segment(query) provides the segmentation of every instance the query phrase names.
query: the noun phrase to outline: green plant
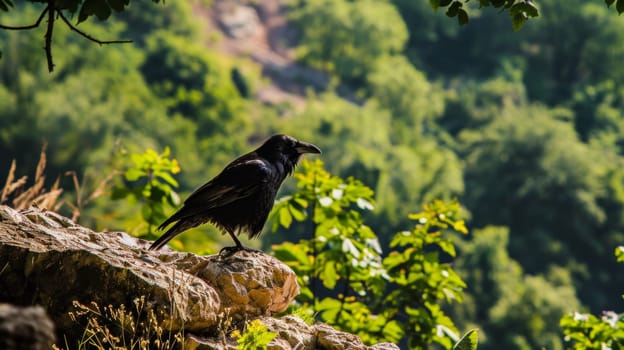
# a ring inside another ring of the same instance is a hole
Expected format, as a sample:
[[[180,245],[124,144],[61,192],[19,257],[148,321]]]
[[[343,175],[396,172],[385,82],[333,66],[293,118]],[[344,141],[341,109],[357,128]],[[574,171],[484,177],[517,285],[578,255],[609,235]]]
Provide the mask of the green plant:
[[[561,318],[560,325],[565,336],[566,341],[571,342],[571,346],[567,349],[582,350],[603,350],[608,349],[619,350],[624,349],[624,313],[619,314],[613,311],[603,311],[602,317],[598,317],[594,315],[575,312],[565,315]],[[618,262],[624,263],[624,246],[620,246],[615,249],[615,255]]]
[[[478,330],[472,329],[465,334],[453,347],[453,350],[476,350],[478,343]]]
[[[141,202],[141,217],[147,226],[147,230],[140,230],[139,236],[146,236],[152,238],[154,227],[166,219],[165,210],[166,205],[175,206],[179,204],[179,197],[173,188],[178,187],[178,182],[171,176],[180,172],[180,168],[177,159],[170,159],[170,150],[167,146],[164,151],[160,154],[150,148],[142,154],[131,154],[130,159],[133,164],[124,171],[124,182],[113,189],[112,199],[125,199],[131,203]]]
[[[468,233],[463,220],[458,219],[460,207],[457,202],[445,203],[441,201],[435,201],[424,206],[424,212],[408,216],[417,223],[411,231],[398,232],[393,238],[389,247],[399,249],[390,252],[383,264],[393,284],[393,289],[386,299],[386,306],[392,309],[395,314],[406,318],[403,322],[412,332],[408,332],[408,342],[412,348],[426,348],[426,344],[433,342],[438,343],[448,349],[458,340],[458,332],[452,320],[445,314],[440,305],[441,301],[462,301],[462,295],[465,284],[449,264],[441,262],[440,253],[453,257],[457,255],[451,239],[445,237],[444,231],[450,229],[464,234]]]
[[[267,328],[260,320],[256,319],[246,324],[245,330],[242,333],[238,330],[234,330],[230,335],[237,340],[238,348],[240,350],[266,350],[268,345],[277,335],[277,333],[269,331]]]
[[[423,212],[409,217],[417,222],[412,230],[397,233],[391,243],[393,250],[384,260],[381,256],[381,248],[376,235],[364,222],[363,212],[374,209],[373,191],[354,178],[343,179],[331,175],[323,169],[323,163],[318,160],[314,162],[304,161],[296,175],[298,191],[278,201],[272,213],[274,231],[281,226],[288,228],[296,221],[312,227],[312,238],[295,243],[286,242],[272,247],[276,255],[296,272],[301,289],[297,308],[309,309],[309,314],[317,314],[321,320],[346,331],[357,334],[366,342],[390,341],[397,342],[405,337],[412,348],[425,348],[434,341],[449,350],[458,339],[456,327],[438,304],[442,301],[460,301],[464,284],[448,263],[440,262],[440,253],[455,257],[455,249],[450,239],[444,237],[443,231],[452,230],[467,233],[463,221],[458,219],[460,205],[455,202],[449,204],[438,201],[426,206]]]

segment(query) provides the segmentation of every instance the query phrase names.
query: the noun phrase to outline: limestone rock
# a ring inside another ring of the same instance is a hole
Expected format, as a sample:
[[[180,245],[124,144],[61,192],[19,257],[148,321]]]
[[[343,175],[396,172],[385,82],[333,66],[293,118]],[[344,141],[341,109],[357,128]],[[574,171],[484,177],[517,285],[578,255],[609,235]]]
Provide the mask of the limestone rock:
[[[0,300],[20,304],[38,303],[45,307],[55,321],[60,332],[71,328],[72,322],[67,315],[72,309],[73,299],[85,304],[93,301],[100,305],[132,305],[135,298],[146,295],[148,305],[162,315],[163,326],[169,330],[204,331],[216,327],[222,314],[234,310],[238,319],[246,319],[282,311],[298,293],[294,272],[278,260],[266,254],[238,252],[227,258],[214,256],[203,257],[188,253],[175,252],[169,249],[159,252],[147,251],[149,243],[120,232],[99,233],[80,226],[57,214],[32,209],[22,214],[6,206],[0,206],[0,268],[4,269],[0,277],[0,285],[10,288],[0,288]],[[219,291],[215,290],[213,282],[217,283]],[[201,279],[205,275],[209,280]]]
[[[20,307],[8,304],[0,304],[0,349],[7,350],[49,350],[55,342],[54,325],[43,308],[39,306],[27,307]]]
[[[198,272],[198,276],[216,288],[229,314],[238,314],[267,315],[284,311],[295,297],[299,294],[299,287],[296,281],[296,277],[290,268],[283,264],[276,262],[275,258],[260,252],[241,251],[227,258],[227,260],[212,257],[213,262]]]

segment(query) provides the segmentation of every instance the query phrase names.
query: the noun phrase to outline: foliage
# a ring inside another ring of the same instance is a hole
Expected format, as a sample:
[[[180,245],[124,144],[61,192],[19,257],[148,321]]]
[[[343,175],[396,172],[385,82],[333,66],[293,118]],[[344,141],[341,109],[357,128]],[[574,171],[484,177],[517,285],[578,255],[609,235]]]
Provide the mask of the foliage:
[[[462,338],[454,345],[453,350],[476,350],[478,342],[478,330],[472,329],[462,336]]]
[[[383,1],[351,1],[341,0],[337,1],[319,0],[303,2],[294,14],[294,19],[302,31],[302,44],[299,48],[299,55],[306,62],[336,75],[345,82],[352,83],[362,80],[368,71],[372,69],[378,59],[386,55],[397,53],[401,51],[408,37],[406,28],[398,13],[394,7]]]
[[[243,56],[258,58],[257,52],[246,51],[236,57],[222,53],[221,31],[204,26],[210,2],[132,2],[103,22],[91,17],[77,25],[79,5],[73,18],[67,10],[62,13],[74,27],[98,39],[133,39],[133,45],[94,45],[54,17],[54,74],[50,74],[41,49],[47,18],[31,30],[0,30],[0,172],[7,175],[15,157],[14,182],[36,171],[41,145],[47,141],[49,153],[42,188],[53,188],[58,173],[65,203],[88,198],[103,176],[119,168],[117,153],[122,148],[133,154],[149,148],[161,151],[168,144],[185,171],[177,176],[183,194],[217,173],[230,160],[255,146],[271,133],[282,132],[313,141],[323,149],[328,170],[341,177],[353,176],[374,190],[376,211],[361,210],[362,221],[379,235],[380,246],[387,247],[395,231],[413,225],[406,216],[417,204],[456,197],[461,199],[469,226],[479,228],[470,242],[457,241],[460,254],[454,265],[468,284],[463,303],[450,305],[447,312],[460,329],[480,328],[481,349],[564,348],[558,324],[562,313],[575,308],[600,315],[601,310],[617,308],[624,277],[607,252],[624,241],[624,125],[622,115],[624,108],[624,23],[617,13],[619,1],[581,0],[534,1],[540,16],[514,33],[511,6],[528,1],[487,1],[459,1],[456,18],[465,10],[471,24],[458,27],[445,16],[455,0],[439,1],[439,10],[431,11],[431,2],[407,0],[293,1],[285,9],[302,31],[286,38],[270,36],[270,47],[285,51],[295,44],[302,59],[300,63],[272,66],[264,72],[276,85],[254,89],[259,73],[253,76],[249,98],[243,99],[234,84],[236,70],[247,80],[262,69]],[[139,212],[126,201],[94,201],[81,209],[81,221],[97,229],[118,230],[142,222]],[[0,1],[10,11],[1,18],[2,25],[18,26],[34,23],[48,2]],[[183,235],[184,249],[205,252],[209,242],[223,237],[209,224],[198,234]],[[262,245],[294,238],[314,226],[310,221],[298,222],[293,216],[289,232],[262,236]],[[326,70],[332,82],[309,92],[297,71],[319,76],[309,65]],[[286,91],[287,102],[275,104],[257,99],[277,86]],[[289,179],[282,191],[289,194],[295,183]],[[344,278],[336,280],[335,290],[343,288]],[[70,185],[73,179],[81,179],[80,187]],[[62,176],[69,169],[75,170],[72,176]],[[318,291],[326,289],[318,280]],[[370,315],[383,314],[373,308]]]
[[[114,189],[111,196],[113,200],[124,199],[141,204],[141,216],[147,229],[139,228],[136,234],[150,238],[154,236],[153,228],[166,219],[165,209],[167,205],[175,206],[179,205],[179,197],[173,188],[178,187],[178,182],[171,176],[181,171],[177,159],[170,159],[170,149],[166,148],[161,154],[151,149],[142,154],[130,154],[132,164],[124,172],[124,182]]]
[[[581,350],[623,349],[624,345],[624,315],[616,313],[612,311],[605,311],[600,318],[590,314],[583,314],[575,312],[562,316],[561,324],[566,340],[574,343],[570,349]]]
[[[479,7],[486,7],[491,6],[508,11],[509,15],[512,19],[512,23],[514,30],[519,30],[528,19],[539,16],[539,12],[537,6],[530,0],[479,0]],[[463,0],[463,2],[459,0],[430,0],[431,6],[436,10],[441,7],[446,9],[446,15],[449,17],[457,17],[459,25],[464,25],[468,23],[469,19],[468,13],[464,8],[464,4],[468,4],[468,0]]]
[[[378,210],[367,215],[368,224],[375,230],[397,230],[410,224],[407,218],[410,208],[404,203],[423,203],[439,198],[448,199],[458,195],[463,191],[461,163],[454,152],[440,144],[432,135],[422,135],[417,132],[421,124],[423,133],[431,129],[437,107],[420,98],[414,98],[415,104],[405,100],[408,108],[413,108],[414,115],[404,115],[395,117],[372,98],[369,102],[361,106],[344,100],[331,93],[310,97],[305,109],[286,121],[282,120],[276,122],[275,131],[290,133],[304,139],[313,139],[324,151],[323,157],[332,161],[325,163],[329,171],[338,174],[347,174],[360,180],[375,191]],[[389,109],[394,101],[402,100],[401,89],[390,88],[396,95],[385,93]],[[391,82],[383,83],[383,74],[376,74],[380,86],[390,86]],[[408,79],[401,79],[402,85],[412,92]],[[413,81],[414,85],[428,87],[430,83]],[[390,236],[380,236],[382,243],[389,242]],[[410,145],[402,144],[402,140],[409,141]],[[392,81],[393,74],[387,78]],[[411,125],[412,129],[403,126]]]
[[[599,319],[596,315],[573,312],[563,316],[559,322],[565,336],[565,341],[572,342],[572,346],[568,349],[581,350],[624,349],[624,313],[619,314],[613,311],[603,311],[602,315]],[[618,246],[615,250],[615,254],[617,262],[624,263],[624,246]]]
[[[231,334],[232,338],[237,340],[239,350],[266,350],[268,345],[277,335],[277,333],[268,331],[267,327],[259,320],[257,319],[247,323],[244,332],[242,333],[238,330],[233,331]]]
[[[400,313],[409,316],[405,326],[411,331],[408,340],[411,348],[424,348],[427,343],[436,342],[448,349],[458,337],[456,328],[453,322],[441,308],[440,301],[453,302],[462,302],[462,292],[466,285],[449,264],[440,262],[445,255],[453,259],[457,254],[451,239],[443,236],[444,231],[453,231],[468,234],[464,221],[459,219],[459,205],[455,202],[450,204],[439,201],[434,202],[424,206],[424,212],[410,215],[410,219],[417,222],[412,230],[397,233],[390,243],[390,248],[401,248],[390,252],[383,262],[388,274],[396,289],[390,292],[386,300],[386,305]]]
[[[110,305],[102,307],[93,301],[87,305],[74,301],[74,311],[69,312],[70,319],[78,326],[84,328],[82,338],[75,344],[65,344],[66,349],[98,349],[157,350],[177,349],[183,342],[183,334],[179,332],[174,334],[163,329],[159,319],[163,315],[157,315],[153,309],[146,309],[145,296],[133,300],[134,308],[126,309],[125,305],[114,306]],[[56,345],[54,349],[59,349]]]
[[[424,212],[409,217],[417,223],[412,230],[397,233],[390,244],[394,249],[385,259],[381,259],[381,248],[374,232],[364,224],[361,211],[374,209],[373,191],[351,177],[345,180],[325,172],[320,161],[313,162],[303,161],[302,170],[296,173],[298,191],[278,201],[272,213],[274,231],[280,226],[288,228],[297,222],[305,222],[307,227],[313,230],[313,237],[296,243],[288,242],[273,246],[276,256],[296,271],[302,291],[298,300],[303,308],[311,308],[322,320],[339,328],[360,335],[366,342],[387,341],[396,342],[405,337],[411,348],[424,348],[434,341],[449,350],[457,338],[457,331],[452,321],[440,307],[439,302],[461,301],[461,292],[465,285],[448,263],[441,262],[444,256],[455,257],[455,249],[450,239],[443,237],[443,231],[452,230],[467,233],[463,221],[458,219],[459,207],[457,203],[446,204],[438,201],[424,207]],[[320,295],[330,295],[320,299]]]
[[[553,268],[544,275],[532,276],[523,274],[520,264],[509,256],[507,249],[509,241],[509,230],[504,227],[487,227],[473,231],[473,240],[469,242],[460,242],[459,247],[461,254],[455,265],[459,274],[464,278],[468,286],[465,293],[465,303],[452,305],[452,314],[455,322],[462,327],[473,327],[477,324],[485,339],[480,345],[480,349],[532,349],[545,347],[549,349],[563,349],[563,343],[560,338],[558,326],[560,315],[579,306],[569,273],[561,268]]]
[[[443,100],[427,80],[423,73],[417,70],[402,56],[394,56],[378,59],[373,71],[368,74],[367,80],[372,100],[378,102],[380,106],[389,110],[392,115],[391,126],[393,133],[392,142],[399,144],[416,144],[425,132],[431,121],[441,114],[443,107]]]
[[[566,257],[578,255],[565,252],[582,248],[586,255],[592,251],[587,249],[595,238],[586,236],[585,232],[596,227],[605,220],[605,214],[598,204],[600,196],[600,168],[592,155],[593,151],[578,141],[571,124],[565,121],[565,110],[559,118],[539,107],[512,108],[502,110],[506,117],[498,119],[477,131],[467,131],[460,136],[466,143],[464,148],[467,152],[465,176],[467,192],[466,201],[469,207],[474,207],[475,222],[477,226],[492,224],[509,226],[513,232],[523,232],[522,236],[512,236],[512,255],[517,248],[524,251],[521,262],[531,272],[537,270],[537,265],[544,265],[539,259],[548,256],[551,262],[568,263]],[[567,246],[562,235],[562,245],[557,247],[537,243],[544,238],[543,231],[558,232],[566,237],[565,241],[577,243],[581,240],[586,240],[584,244]],[[487,162],[495,156],[505,162]],[[484,215],[490,217],[487,223],[481,219]],[[546,207],[551,215],[543,216]],[[541,128],[532,128],[532,124],[539,124]],[[475,186],[477,181],[484,186]],[[508,175],[501,178],[501,172]],[[478,202],[482,205],[474,206]]]

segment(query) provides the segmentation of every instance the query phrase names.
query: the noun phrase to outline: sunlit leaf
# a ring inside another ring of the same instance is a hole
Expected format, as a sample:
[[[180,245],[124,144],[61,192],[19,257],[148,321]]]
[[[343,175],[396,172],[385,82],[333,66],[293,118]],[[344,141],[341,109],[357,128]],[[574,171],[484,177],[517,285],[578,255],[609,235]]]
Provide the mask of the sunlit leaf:
[[[462,338],[457,342],[453,348],[453,350],[476,350],[478,343],[478,329],[472,329],[462,336]]]
[[[292,222],[292,217],[288,208],[281,208],[278,213],[278,217],[280,224],[286,228],[290,227],[290,226]]]
[[[338,277],[336,273],[335,264],[335,262],[331,261],[330,261],[325,264],[325,268],[322,273],[321,278],[324,286],[330,289],[332,289],[335,287]]]

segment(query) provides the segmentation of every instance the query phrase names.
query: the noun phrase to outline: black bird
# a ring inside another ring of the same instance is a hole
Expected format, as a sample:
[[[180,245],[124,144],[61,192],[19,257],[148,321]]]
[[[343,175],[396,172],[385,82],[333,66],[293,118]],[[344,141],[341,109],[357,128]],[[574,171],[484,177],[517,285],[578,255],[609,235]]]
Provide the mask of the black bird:
[[[277,192],[283,181],[294,169],[302,154],[307,153],[321,153],[320,149],[315,145],[297,140],[291,136],[279,134],[269,138],[257,149],[238,158],[225,167],[223,171],[207,183],[195,190],[185,201],[182,207],[159,226],[160,231],[172,223],[176,223],[150,246],[150,250],[159,249],[178,234],[204,223],[209,222],[226,232],[232,237],[237,246],[224,249],[235,250],[245,249],[236,236],[246,231],[251,239],[259,235],[273,206]]]

